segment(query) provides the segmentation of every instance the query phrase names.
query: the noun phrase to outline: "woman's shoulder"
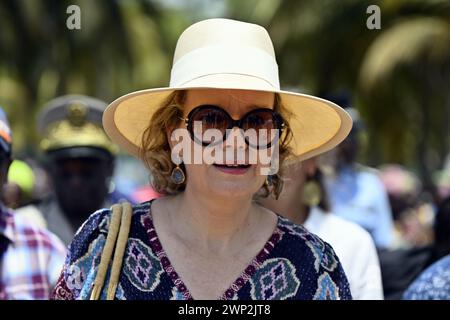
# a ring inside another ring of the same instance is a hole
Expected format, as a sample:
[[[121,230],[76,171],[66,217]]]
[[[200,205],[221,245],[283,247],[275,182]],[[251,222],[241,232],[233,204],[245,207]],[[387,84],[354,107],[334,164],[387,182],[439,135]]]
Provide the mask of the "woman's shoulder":
[[[82,225],[76,233],[76,236],[80,234],[87,233],[91,232],[97,229],[108,229],[110,220],[112,215],[112,208],[104,208],[96,211],[92,214],[89,217]],[[135,219],[137,215],[148,212],[150,208],[152,201],[147,201],[142,203],[132,205],[133,216],[132,219]]]
[[[281,232],[283,236],[282,238],[285,244],[290,246],[295,243],[295,248],[299,249],[305,246],[314,248],[318,250],[326,250],[334,252],[330,245],[315,234],[311,232],[302,225],[296,224],[291,221],[290,220],[280,216],[278,219],[278,228]]]
[[[295,260],[303,261],[308,260],[313,261],[316,265],[316,270],[318,264],[322,265],[325,260],[326,263],[325,268],[332,272],[338,265],[339,261],[331,245],[326,242],[316,235],[312,233],[302,226],[294,223],[287,219],[279,216],[278,228],[281,233],[281,237],[280,246],[283,250],[285,254],[290,256]]]
[[[83,224],[76,233],[74,238],[69,246],[69,250],[60,279],[54,293],[54,299],[84,299],[88,298],[89,292],[95,279],[97,267],[99,264],[108,233],[112,215],[112,209],[100,209],[92,214]],[[149,210],[151,205],[151,201],[132,206],[133,212],[131,223],[129,236],[137,241],[146,242],[146,235],[144,223],[145,217],[149,217]]]
[[[111,208],[105,208],[96,211],[83,223],[76,233],[73,240],[69,246],[69,250],[71,254],[76,256],[87,251],[90,244],[101,236],[106,236],[108,232],[112,214]],[[147,201],[139,204],[132,205],[133,214],[132,215],[132,223],[130,233],[135,233],[135,226],[141,224],[142,216],[148,213],[151,205],[151,201]]]
[[[339,259],[330,244],[324,241],[318,236],[310,232],[303,226],[296,224],[285,218],[279,216],[278,228],[281,237],[275,255],[279,258],[287,259],[301,279],[299,279],[304,285],[304,289],[307,287],[311,289],[311,298],[317,299],[332,298],[347,299],[351,298],[348,281],[346,277]]]

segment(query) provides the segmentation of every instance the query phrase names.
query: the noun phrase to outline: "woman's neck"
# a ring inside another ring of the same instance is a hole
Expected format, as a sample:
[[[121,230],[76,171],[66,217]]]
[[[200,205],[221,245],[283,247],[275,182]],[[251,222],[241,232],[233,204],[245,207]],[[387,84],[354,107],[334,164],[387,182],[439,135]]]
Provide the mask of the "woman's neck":
[[[210,195],[203,196],[196,193],[191,195],[192,190],[187,189],[176,197],[174,208],[172,211],[171,223],[175,228],[179,227],[177,234],[181,234],[185,241],[199,247],[200,250],[213,251],[219,253],[228,250],[236,245],[244,243],[248,241],[249,231],[260,220],[261,212],[256,210],[251,198],[234,199],[215,198]]]

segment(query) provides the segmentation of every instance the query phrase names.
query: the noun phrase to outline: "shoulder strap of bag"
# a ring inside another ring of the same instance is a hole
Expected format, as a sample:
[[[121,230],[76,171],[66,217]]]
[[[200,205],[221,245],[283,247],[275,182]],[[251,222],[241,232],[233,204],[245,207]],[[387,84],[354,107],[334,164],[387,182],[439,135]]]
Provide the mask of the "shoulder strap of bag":
[[[90,300],[98,300],[104,285],[109,264],[114,252],[107,293],[107,300],[113,300],[118,284],[124,253],[128,238],[132,215],[132,208],[130,203],[126,202],[120,204],[116,204],[111,207],[112,213],[106,242],[102,252],[101,258],[91,294]]]

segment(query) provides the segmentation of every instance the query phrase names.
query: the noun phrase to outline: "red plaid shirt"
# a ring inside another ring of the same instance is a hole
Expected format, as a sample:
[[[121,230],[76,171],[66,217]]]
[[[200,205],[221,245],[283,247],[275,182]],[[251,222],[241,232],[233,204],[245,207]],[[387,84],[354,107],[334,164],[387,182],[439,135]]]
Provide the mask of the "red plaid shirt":
[[[45,230],[36,228],[14,215],[11,210],[1,206],[0,209],[0,299],[48,299],[54,285],[63,266],[66,253],[66,249],[62,242],[54,235]]]

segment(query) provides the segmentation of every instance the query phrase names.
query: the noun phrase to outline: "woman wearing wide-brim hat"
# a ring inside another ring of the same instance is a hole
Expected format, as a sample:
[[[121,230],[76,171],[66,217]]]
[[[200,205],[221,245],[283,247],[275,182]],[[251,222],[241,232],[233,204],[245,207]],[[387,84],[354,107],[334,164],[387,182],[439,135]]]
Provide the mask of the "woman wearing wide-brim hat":
[[[53,297],[61,299],[262,299],[350,299],[351,295],[346,277],[338,259],[330,246],[301,227],[256,204],[254,197],[280,193],[282,188],[278,165],[282,170],[284,161],[306,159],[332,149],[345,138],[351,127],[351,118],[338,105],[316,97],[280,90],[277,65],[271,40],[266,30],[257,25],[226,19],[209,19],[195,24],[186,29],[179,38],[175,52],[169,87],[133,92],[112,102],[104,113],[103,122],[105,130],[111,139],[128,152],[143,159],[151,172],[153,189],[167,195],[131,208],[124,206],[123,212],[132,212],[131,217],[123,218],[119,228],[117,210],[104,209],[93,214],[78,232],[71,245],[69,255]],[[263,171],[267,163],[249,161],[254,150],[261,152],[269,150],[270,171]],[[211,146],[224,153],[212,162],[192,160],[196,156],[204,156]],[[175,132],[186,132],[190,148],[174,153],[180,140],[173,140]],[[214,129],[215,139],[202,134],[202,129]],[[253,130],[258,133],[255,140],[244,134]]]

